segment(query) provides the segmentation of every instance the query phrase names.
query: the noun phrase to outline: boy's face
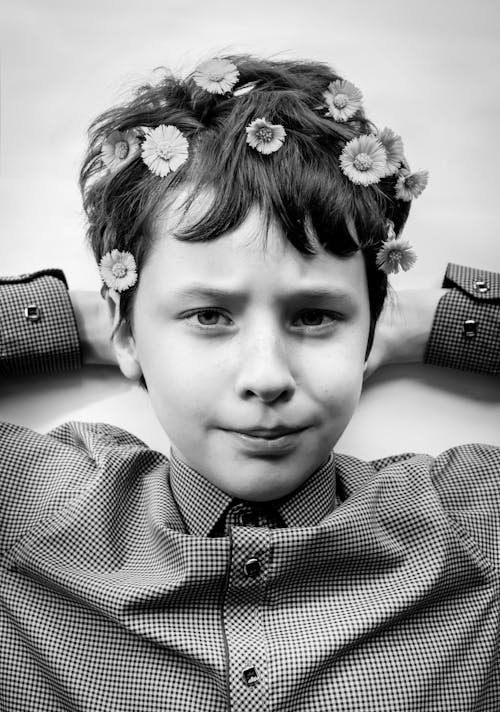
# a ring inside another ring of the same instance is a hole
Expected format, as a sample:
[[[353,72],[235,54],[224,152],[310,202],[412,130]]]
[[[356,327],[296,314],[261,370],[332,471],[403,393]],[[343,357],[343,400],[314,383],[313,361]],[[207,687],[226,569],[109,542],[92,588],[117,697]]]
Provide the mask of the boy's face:
[[[129,357],[141,367],[154,408],[178,457],[230,495],[252,501],[266,501],[285,496],[300,486],[327,458],[350,419],[358,401],[362,384],[370,315],[364,263],[361,253],[343,259],[324,252],[314,256],[302,256],[272,225],[264,242],[262,218],[255,209],[239,228],[211,242],[183,242],[172,237],[166,220],[156,225],[155,246],[141,272],[133,313],[133,337],[129,341]]]

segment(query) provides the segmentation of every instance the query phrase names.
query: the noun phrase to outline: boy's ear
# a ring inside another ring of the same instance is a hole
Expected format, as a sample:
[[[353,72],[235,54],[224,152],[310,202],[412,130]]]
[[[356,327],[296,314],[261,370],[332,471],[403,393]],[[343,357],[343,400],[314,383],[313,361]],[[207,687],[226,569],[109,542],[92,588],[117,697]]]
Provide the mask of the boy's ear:
[[[120,294],[114,290],[110,289],[107,294],[106,300],[108,305],[112,326],[112,345],[120,369],[125,377],[131,380],[139,381],[142,376],[142,370],[138,361],[136,351],[135,341],[129,325],[122,320],[120,323]]]

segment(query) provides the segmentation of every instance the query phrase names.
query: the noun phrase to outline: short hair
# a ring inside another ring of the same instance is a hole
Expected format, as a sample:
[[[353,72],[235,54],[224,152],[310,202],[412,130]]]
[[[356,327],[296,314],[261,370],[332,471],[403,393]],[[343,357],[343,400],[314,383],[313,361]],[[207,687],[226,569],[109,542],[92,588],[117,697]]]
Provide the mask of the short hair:
[[[265,59],[247,55],[224,56],[238,67],[239,77],[233,92],[215,96],[197,85],[192,74],[181,80],[165,69],[156,81],[139,87],[129,101],[102,114],[90,125],[89,146],[81,169],[80,182],[88,225],[87,236],[97,261],[112,248],[130,251],[135,257],[139,272],[151,249],[153,223],[177,188],[190,185],[190,201],[207,190],[216,196],[199,219],[175,233],[177,239],[202,241],[211,240],[239,226],[252,208],[257,205],[267,221],[275,221],[291,244],[302,254],[314,254],[320,246],[336,256],[348,256],[361,249],[364,257],[370,305],[370,329],[367,354],[371,347],[375,326],[387,293],[387,275],[376,266],[376,255],[382,241],[386,240],[388,220],[392,221],[396,234],[400,233],[408,215],[410,202],[397,199],[395,192],[397,176],[390,175],[369,186],[354,185],[342,172],[339,159],[345,145],[351,138],[376,131],[361,109],[345,122],[335,122],[326,113],[324,93],[331,82],[341,78],[332,68],[321,62]],[[154,128],[161,124],[175,125],[189,141],[189,159],[173,173],[161,178],[153,174],[139,156],[120,170],[107,175],[101,159],[101,146],[111,132],[146,127]],[[245,128],[257,117],[285,127],[286,139],[280,150],[264,156],[247,145]],[[120,317],[131,323],[135,286],[122,294]],[[357,240],[352,235],[352,224],[356,228]]]

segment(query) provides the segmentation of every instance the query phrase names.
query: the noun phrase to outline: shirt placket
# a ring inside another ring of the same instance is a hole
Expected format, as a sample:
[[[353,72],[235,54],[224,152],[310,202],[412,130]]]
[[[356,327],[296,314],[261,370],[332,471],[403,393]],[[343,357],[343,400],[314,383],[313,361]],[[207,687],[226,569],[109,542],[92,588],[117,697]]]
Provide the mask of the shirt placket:
[[[224,624],[228,657],[228,678],[231,708],[231,712],[261,712],[269,708],[267,642],[264,630],[264,600],[270,549],[270,531],[264,519],[244,506],[238,505],[227,514],[226,527],[231,540],[231,549],[228,580],[224,606]]]

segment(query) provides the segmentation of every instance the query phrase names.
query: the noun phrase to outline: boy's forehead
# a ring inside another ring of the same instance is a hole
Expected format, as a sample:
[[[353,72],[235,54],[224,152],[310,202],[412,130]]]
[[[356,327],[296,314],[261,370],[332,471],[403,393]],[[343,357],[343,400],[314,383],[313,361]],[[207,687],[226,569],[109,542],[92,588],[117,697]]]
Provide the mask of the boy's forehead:
[[[366,276],[361,251],[346,257],[335,256],[319,246],[316,254],[302,254],[290,243],[277,223],[272,220],[268,222],[258,206],[254,206],[239,226],[209,241],[192,241],[176,238],[176,232],[202,217],[210,207],[213,196],[208,193],[200,195],[187,211],[183,208],[188,192],[180,190],[153,225],[153,251],[142,271],[149,272],[148,281],[153,280],[162,291],[198,289],[203,285],[208,288],[232,291],[260,287],[290,294],[296,291],[320,291],[345,292],[354,296],[359,293],[363,294],[366,288]]]
[[[262,297],[271,294],[278,298],[309,294],[319,296],[347,297],[355,302],[366,294],[366,276],[361,251],[349,257],[338,257],[325,251],[314,255],[305,255],[299,252],[278,232],[271,230],[264,236],[242,225],[238,229],[207,242],[182,241],[166,233],[156,243],[154,254],[144,267],[142,283],[148,285],[151,291],[167,295],[194,296],[212,292],[213,296],[240,295],[250,292]]]

